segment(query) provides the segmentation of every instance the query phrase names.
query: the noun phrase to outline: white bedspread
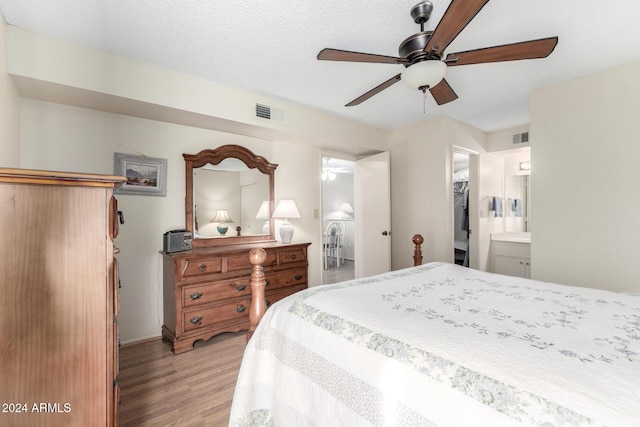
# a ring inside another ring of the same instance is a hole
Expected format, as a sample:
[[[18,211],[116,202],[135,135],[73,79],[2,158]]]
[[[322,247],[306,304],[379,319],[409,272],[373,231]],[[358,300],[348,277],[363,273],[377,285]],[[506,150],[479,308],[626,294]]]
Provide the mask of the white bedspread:
[[[242,426],[345,426],[374,425],[501,426],[518,425],[571,426],[587,425],[640,426],[640,297],[585,288],[564,286],[486,273],[449,264],[433,263],[369,278],[317,287],[290,296],[269,309],[247,347],[235,391],[230,424]]]

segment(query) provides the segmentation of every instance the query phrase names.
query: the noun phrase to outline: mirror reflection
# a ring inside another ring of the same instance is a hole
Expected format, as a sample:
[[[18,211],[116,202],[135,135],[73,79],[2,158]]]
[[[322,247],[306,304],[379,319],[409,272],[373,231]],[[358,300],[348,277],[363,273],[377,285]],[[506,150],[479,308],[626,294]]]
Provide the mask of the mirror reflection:
[[[519,176],[510,176],[505,178],[505,196],[506,200],[505,231],[529,231],[528,219],[529,205],[529,194],[528,175],[521,175]]]
[[[200,168],[193,168],[193,203],[195,237],[204,238],[246,236],[269,234],[268,225],[269,214],[268,205],[270,199],[269,182],[269,177],[256,169],[251,169],[241,160],[233,158],[226,158],[217,165],[207,164]],[[261,208],[266,201],[266,212],[261,212]],[[267,224],[265,231],[265,220]]]
[[[196,248],[234,244],[275,241],[273,229],[274,188],[276,164],[269,163],[264,157],[256,155],[246,148],[238,145],[224,145],[214,149],[205,149],[196,154],[182,154],[185,161],[185,229],[193,233],[192,247]]]

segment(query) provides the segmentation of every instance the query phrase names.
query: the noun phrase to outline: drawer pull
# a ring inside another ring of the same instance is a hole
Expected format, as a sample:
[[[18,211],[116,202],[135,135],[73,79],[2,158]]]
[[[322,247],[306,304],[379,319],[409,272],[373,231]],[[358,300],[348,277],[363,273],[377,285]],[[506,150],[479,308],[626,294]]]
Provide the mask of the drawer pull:
[[[270,281],[269,280],[265,280],[264,283],[265,283],[265,287],[269,285],[270,283]]]
[[[241,313],[245,311],[246,309],[247,308],[243,305],[241,305],[237,307],[236,311],[239,313]]]
[[[200,272],[206,272],[207,268],[208,267],[204,264],[200,264],[198,268]]]
[[[299,280],[302,279],[303,276],[299,274],[298,273],[295,277],[295,280]]]
[[[197,300],[201,298],[203,294],[200,292],[197,292],[190,294],[190,296],[189,296],[191,300]]]
[[[292,254],[291,253],[290,258],[293,260],[297,259],[297,255],[296,254]]]
[[[196,316],[190,319],[189,318],[190,323],[191,323],[195,325],[201,324],[200,323],[202,319],[202,316]]]
[[[236,287],[236,290],[240,292],[246,289],[247,286],[245,284],[241,284]]]

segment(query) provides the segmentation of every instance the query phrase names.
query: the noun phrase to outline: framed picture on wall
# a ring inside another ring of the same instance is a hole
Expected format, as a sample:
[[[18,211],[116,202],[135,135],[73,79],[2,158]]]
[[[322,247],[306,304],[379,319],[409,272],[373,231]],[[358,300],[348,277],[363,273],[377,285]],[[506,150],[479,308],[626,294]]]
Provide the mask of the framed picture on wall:
[[[167,159],[130,155],[122,153],[115,153],[114,159],[115,169],[115,174],[127,177],[126,182],[121,186],[115,190],[115,194],[130,195],[166,196]]]

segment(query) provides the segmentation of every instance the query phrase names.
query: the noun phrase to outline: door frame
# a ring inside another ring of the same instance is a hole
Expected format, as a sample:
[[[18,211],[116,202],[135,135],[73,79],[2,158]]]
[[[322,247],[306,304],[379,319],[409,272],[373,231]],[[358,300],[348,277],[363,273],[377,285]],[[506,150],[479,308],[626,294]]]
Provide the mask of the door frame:
[[[451,263],[455,263],[455,257],[453,245],[455,237],[455,232],[453,186],[453,158],[455,153],[466,155],[469,159],[469,194],[468,198],[469,208],[469,227],[470,231],[469,240],[469,268],[478,269],[478,252],[479,248],[478,239],[478,228],[479,224],[478,219],[478,202],[479,180],[478,162],[479,152],[455,145],[452,145],[450,155],[451,166],[448,181],[450,191],[451,203],[449,204],[450,208],[451,227],[450,232],[452,245],[450,255],[451,259]]]
[[[320,192],[319,227],[318,234],[320,237],[318,241],[321,242],[321,248],[319,256],[319,262],[321,274],[320,279],[320,284],[325,284],[326,276],[324,268],[324,237],[325,227],[324,229],[325,220],[324,203],[325,199],[323,182],[320,179]],[[344,153],[329,151],[322,151],[320,157],[320,172],[322,175],[323,167],[323,162],[324,158],[337,159],[353,162],[354,164],[354,175],[355,173],[355,164],[358,159],[358,157]],[[354,215],[352,220],[355,224],[358,218]],[[355,178],[353,192],[355,193]],[[354,256],[354,259],[357,255],[357,251]],[[354,246],[356,243],[354,240]]]

